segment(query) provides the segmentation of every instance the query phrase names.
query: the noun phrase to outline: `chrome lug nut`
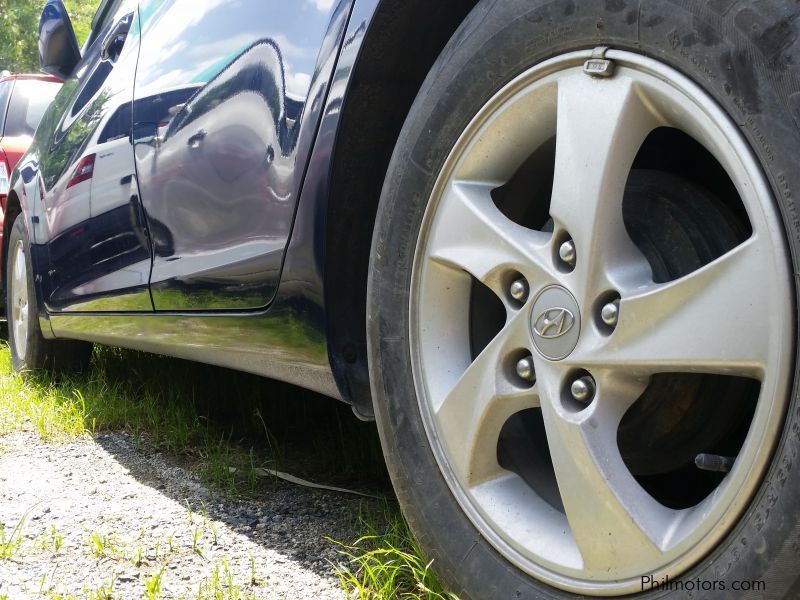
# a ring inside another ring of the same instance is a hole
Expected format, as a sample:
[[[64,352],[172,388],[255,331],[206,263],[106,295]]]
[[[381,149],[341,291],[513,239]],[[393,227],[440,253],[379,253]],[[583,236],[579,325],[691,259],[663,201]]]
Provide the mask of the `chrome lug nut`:
[[[618,299],[604,305],[601,310],[601,320],[607,325],[611,327],[615,327],[618,321],[620,300]]]
[[[574,243],[571,239],[567,241],[563,242],[559,248],[559,255],[560,259],[569,265],[569,266],[574,267],[576,263],[576,251]]]
[[[514,281],[509,288],[509,292],[512,298],[520,302],[525,302],[528,296],[529,292],[529,288],[528,284],[526,280],[521,278]]]
[[[530,355],[519,360],[516,365],[516,374],[524,381],[530,383],[534,383],[536,379],[533,360]]]
[[[571,385],[570,391],[573,398],[577,401],[586,404],[591,402],[595,394],[595,383],[592,377],[587,375],[576,379]]]

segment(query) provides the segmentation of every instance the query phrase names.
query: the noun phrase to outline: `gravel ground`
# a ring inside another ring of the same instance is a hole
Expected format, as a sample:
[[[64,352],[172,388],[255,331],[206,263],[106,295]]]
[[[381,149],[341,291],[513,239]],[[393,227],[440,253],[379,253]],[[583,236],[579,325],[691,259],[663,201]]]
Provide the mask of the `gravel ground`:
[[[209,489],[175,457],[164,453],[139,451],[133,437],[123,433],[111,433],[64,445],[49,445],[28,432],[0,438],[0,523],[4,524],[7,543],[16,524],[23,519],[21,547],[9,558],[0,561],[0,596],[11,600],[72,594],[80,599],[113,582],[113,598],[142,598],[148,582],[163,569],[161,598],[198,597],[199,590],[215,585],[215,569],[225,598],[236,597],[227,585],[226,567],[243,597],[303,599],[344,598],[329,561],[341,560],[335,548],[324,536],[349,542],[359,535],[353,524],[365,500],[358,497],[306,488],[279,481],[270,484],[258,501],[228,499]],[[56,552],[58,535],[63,541]]]

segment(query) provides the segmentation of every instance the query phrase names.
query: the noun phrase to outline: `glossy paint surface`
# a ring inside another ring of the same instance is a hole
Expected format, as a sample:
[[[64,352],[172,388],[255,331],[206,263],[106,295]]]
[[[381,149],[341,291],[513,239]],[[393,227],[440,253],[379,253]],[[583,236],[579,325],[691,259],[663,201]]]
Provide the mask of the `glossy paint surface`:
[[[14,168],[31,143],[37,126],[44,112],[42,104],[49,101],[59,89],[60,82],[52,77],[40,75],[16,75],[0,79],[0,148],[8,162],[9,172]]]
[[[66,81],[42,122],[36,136],[36,149],[40,154],[41,168],[30,173],[34,185],[28,199],[33,201],[35,220],[31,224],[35,253],[48,268],[39,268],[45,305],[49,311],[152,310],[148,285],[151,257],[150,245],[141,212],[135,177],[130,131],[132,95],[131,81],[135,73],[140,40],[136,26],[135,2],[125,1],[116,15],[107,21],[94,42],[86,51],[73,76]],[[125,32],[124,44],[110,48],[110,39],[121,31]]]
[[[30,74],[32,75],[19,75],[0,78],[0,162],[4,163],[8,176],[11,173],[32,142],[35,131],[46,107],[60,87],[60,81],[50,76]],[[0,194],[0,245],[2,242],[2,234],[6,205],[6,196],[5,191]]]
[[[146,303],[132,312],[124,304],[137,285],[121,285],[112,292],[90,294],[89,298],[74,296],[59,306],[42,302],[52,298],[53,287],[47,274],[48,255],[40,252],[35,256],[37,273],[42,275],[39,298],[42,329],[47,336],[81,339],[157,352],[227,366],[280,379],[340,398],[328,361],[323,284],[324,225],[328,199],[331,163],[341,109],[359,49],[377,0],[358,0],[354,8],[349,0],[336,3],[319,1],[303,3],[328,10],[325,32],[310,62],[311,76],[305,103],[289,116],[286,102],[283,131],[279,112],[251,116],[262,121],[262,137],[232,137],[243,141],[245,150],[260,147],[273,134],[272,150],[291,166],[290,176],[273,169],[257,183],[268,192],[252,209],[262,211],[260,218],[279,218],[282,214],[275,196],[288,194],[296,209],[285,226],[267,230],[269,235],[283,240],[282,265],[278,254],[268,254],[276,259],[274,270],[260,271],[257,280],[258,302],[273,298],[267,309],[227,311],[217,309],[218,304],[232,301],[233,278],[224,270],[222,280],[198,282],[197,273],[176,272],[178,276],[166,279],[164,301],[213,300],[215,306],[192,311],[195,306],[163,312],[149,312]],[[12,184],[30,230],[40,228],[43,222],[34,223],[70,166],[74,169],[86,147],[74,150],[55,175],[56,165],[44,165],[45,146],[52,138],[64,110],[79,92],[80,82],[71,80],[72,91],[63,92],[49,116],[51,121],[13,176]],[[141,185],[144,170],[158,168],[163,154],[156,153],[167,144],[148,138],[147,131],[131,123],[136,168],[130,178],[141,186],[145,205],[148,185]],[[175,153],[191,157],[191,144],[177,121],[171,121],[159,131],[149,130],[175,141],[183,134],[186,149],[176,147]],[[250,53],[240,51],[225,64],[252,65],[253,50],[260,52],[251,82],[255,80],[255,71],[265,72],[262,48],[249,44]],[[143,233],[151,239],[155,254],[169,252],[157,246],[170,240],[152,225],[157,221],[148,210]],[[237,94],[221,94],[222,102],[208,101],[207,105],[222,106],[228,101],[239,102],[242,95],[267,107],[266,96],[250,87]],[[215,90],[215,83],[237,80],[229,70],[216,77],[206,76],[193,93]],[[142,271],[148,260],[118,268],[114,276],[119,279]],[[142,16],[144,34],[152,11],[172,2],[143,3]],[[131,111],[139,115],[138,105],[151,97],[137,85]],[[165,85],[157,95],[184,94],[180,86]],[[273,39],[288,49],[287,34],[276,27]],[[77,312],[83,302],[93,302],[90,313]],[[166,98],[171,108],[181,103],[179,97]],[[154,298],[160,298],[159,282],[154,279]],[[129,231],[138,226],[135,218],[128,217]],[[116,106],[117,122],[127,121]],[[204,176],[222,178],[219,171]],[[211,286],[213,293],[196,293]],[[197,219],[205,220],[205,213],[196,212]],[[293,72],[303,72],[300,66],[292,65]],[[182,168],[176,158],[171,167]],[[192,119],[182,129],[191,129]],[[244,165],[253,169],[252,159]],[[180,106],[170,118],[186,107]]]
[[[169,2],[155,0],[142,5],[142,46],[135,84],[134,139],[139,186],[154,245],[151,290],[156,311],[253,309],[266,307],[274,296],[305,170],[338,47],[349,11],[349,3],[264,1],[247,2],[180,0]]]

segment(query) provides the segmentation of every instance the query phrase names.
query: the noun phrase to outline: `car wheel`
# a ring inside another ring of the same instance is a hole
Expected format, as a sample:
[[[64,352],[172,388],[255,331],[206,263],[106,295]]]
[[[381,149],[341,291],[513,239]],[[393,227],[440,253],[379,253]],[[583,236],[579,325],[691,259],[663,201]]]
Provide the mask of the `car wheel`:
[[[22,218],[17,217],[10,231],[7,261],[6,312],[8,321],[9,341],[13,368],[19,372],[28,372],[45,369],[61,371],[76,370],[88,364],[93,346],[85,342],[61,340],[48,340],[43,337],[38,318],[39,312],[36,298],[31,261],[30,245]]]
[[[374,409],[389,470],[409,524],[453,591],[470,598],[554,598],[638,593],[705,598],[751,590],[759,598],[784,598],[800,592],[796,563],[800,541],[800,474],[798,470],[800,411],[796,388],[796,263],[800,242],[794,198],[800,189],[800,108],[796,64],[800,56],[794,24],[800,12],[794,3],[682,2],[522,1],[480,2],[440,56],[415,101],[394,152],[380,201],[372,249],[367,322]]]

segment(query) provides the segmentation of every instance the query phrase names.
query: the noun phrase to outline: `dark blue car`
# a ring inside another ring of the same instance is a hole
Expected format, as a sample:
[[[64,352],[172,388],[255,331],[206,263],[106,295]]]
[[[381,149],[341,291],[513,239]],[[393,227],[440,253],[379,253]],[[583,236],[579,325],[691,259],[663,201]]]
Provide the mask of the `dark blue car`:
[[[61,0],[48,1],[38,29],[42,70],[65,81],[11,179],[2,248],[12,362],[19,371],[75,368],[86,362],[92,343],[129,347],[240,369],[293,383],[347,402],[364,419],[375,419],[398,496],[416,536],[450,587],[463,598],[560,598],[593,596],[794,598],[800,594],[800,406],[797,389],[797,275],[800,271],[800,5],[788,0],[146,0],[103,0],[81,49]]]

